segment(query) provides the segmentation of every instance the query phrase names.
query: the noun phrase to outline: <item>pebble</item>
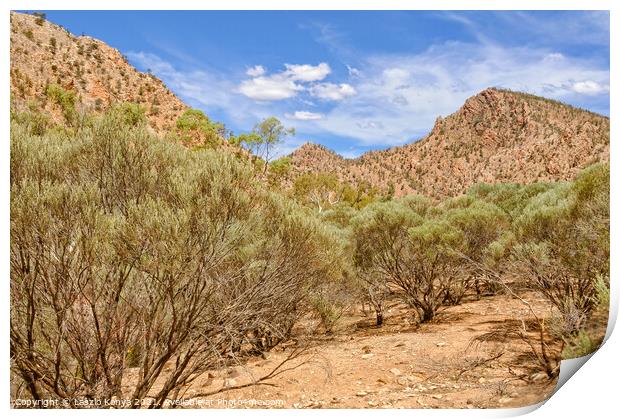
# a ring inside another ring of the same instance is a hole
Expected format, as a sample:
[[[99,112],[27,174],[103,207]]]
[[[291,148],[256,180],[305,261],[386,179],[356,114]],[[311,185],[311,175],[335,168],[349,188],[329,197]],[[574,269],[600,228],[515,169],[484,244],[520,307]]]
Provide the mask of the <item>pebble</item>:
[[[393,368],[389,370],[389,372],[396,376],[399,376],[403,373],[397,368]]]
[[[421,381],[418,377],[414,376],[401,376],[397,379],[397,383],[404,386],[411,384],[420,382]]]
[[[374,354],[370,353],[369,353],[362,355],[361,359],[368,359],[374,357]]]
[[[360,391],[356,393],[356,396],[361,397],[368,395],[368,393],[364,391]]]

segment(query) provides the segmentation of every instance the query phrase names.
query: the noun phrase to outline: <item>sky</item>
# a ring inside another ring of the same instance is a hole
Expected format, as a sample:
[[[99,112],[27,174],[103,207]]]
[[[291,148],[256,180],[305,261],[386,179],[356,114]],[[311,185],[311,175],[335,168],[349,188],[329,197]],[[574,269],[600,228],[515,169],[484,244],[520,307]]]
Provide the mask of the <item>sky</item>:
[[[236,134],[249,131],[261,119],[275,115],[286,127],[294,127],[297,133],[278,148],[278,155],[286,155],[306,141],[320,143],[346,157],[355,157],[369,150],[382,149],[415,141],[430,132],[437,116],[446,116],[456,111],[467,98],[488,87],[508,88],[551,98],[609,116],[610,53],[609,12],[575,11],[176,11],[46,11],[47,18],[77,35],[85,34],[99,39],[118,49],[140,71],[150,70],[186,103],[205,112],[212,119],[223,123]]]

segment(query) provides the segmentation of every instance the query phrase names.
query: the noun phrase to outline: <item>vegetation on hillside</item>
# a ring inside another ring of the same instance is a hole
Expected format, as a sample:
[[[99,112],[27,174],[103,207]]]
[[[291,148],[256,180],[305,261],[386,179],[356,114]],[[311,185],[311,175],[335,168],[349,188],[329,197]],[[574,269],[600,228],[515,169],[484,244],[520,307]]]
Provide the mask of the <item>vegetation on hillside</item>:
[[[331,333],[346,308],[364,302],[374,308],[377,327],[384,323],[386,302],[394,298],[410,307],[412,322],[431,322],[444,307],[498,292],[518,296],[523,289],[536,292],[550,303],[550,317],[509,331],[527,342],[540,368],[552,379],[558,374],[558,345],[566,357],[582,355],[599,344],[606,324],[609,282],[609,164],[592,165],[570,182],[519,184],[478,184],[460,196],[439,201],[417,195],[398,198],[374,190],[370,185],[344,183],[328,173],[310,173],[295,178],[290,189],[280,188],[290,169],[290,159],[271,160],[269,151],[259,165],[253,155],[213,146],[225,140],[225,129],[197,110],[183,112],[168,138],[149,131],[143,106],[120,103],[103,114],[87,115],[74,111],[74,99],[59,86],[49,85],[49,97],[68,110],[66,126],[56,125],[35,110],[11,114],[11,367],[22,394],[34,399],[100,399],[125,398],[120,382],[130,368],[137,369],[137,380],[128,397],[135,401],[151,396],[151,407],[162,407],[166,399],[177,397],[201,371],[266,352],[292,337],[296,328],[309,319],[318,321],[311,333]],[[248,147],[269,147],[289,132],[274,117],[259,124],[252,134],[227,138],[231,144],[245,142]],[[188,148],[175,141],[186,136]]]

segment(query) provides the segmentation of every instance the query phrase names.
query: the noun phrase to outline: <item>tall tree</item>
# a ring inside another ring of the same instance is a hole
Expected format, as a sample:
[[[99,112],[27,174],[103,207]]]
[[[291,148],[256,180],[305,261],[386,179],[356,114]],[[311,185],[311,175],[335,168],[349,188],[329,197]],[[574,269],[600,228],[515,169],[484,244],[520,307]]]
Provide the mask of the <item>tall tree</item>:
[[[269,163],[273,156],[274,147],[283,142],[286,137],[295,135],[295,129],[284,127],[280,121],[275,117],[269,117],[258,123],[249,134],[242,134],[237,138],[237,142],[243,145],[256,156],[265,161],[264,171],[266,172]]]

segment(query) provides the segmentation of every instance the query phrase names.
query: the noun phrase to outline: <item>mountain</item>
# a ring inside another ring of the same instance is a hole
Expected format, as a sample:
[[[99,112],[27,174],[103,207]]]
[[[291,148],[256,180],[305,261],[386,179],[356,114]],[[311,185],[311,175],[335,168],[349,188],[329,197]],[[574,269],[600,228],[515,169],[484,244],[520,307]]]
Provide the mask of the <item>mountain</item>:
[[[595,162],[608,161],[610,131],[609,118],[541,97],[493,88],[489,88],[468,99],[460,109],[446,118],[438,118],[430,134],[416,142],[382,151],[368,152],[355,159],[345,159],[322,146],[305,144],[290,155],[293,175],[310,172],[324,172],[335,173],[341,181],[356,183],[363,181],[386,191],[391,183],[397,196],[415,193],[438,197],[458,195],[475,183],[554,181],[571,179],[583,168]]]
[[[365,182],[385,191],[393,187],[396,196],[415,193],[438,197],[458,195],[477,182],[520,182],[569,180],[581,169],[596,162],[609,160],[609,118],[547,99],[522,93],[490,88],[468,99],[458,111],[444,118],[438,118],[431,132],[420,141],[382,151],[369,152],[355,159],[345,159],[323,146],[307,143],[291,154],[291,177],[308,172],[327,172],[336,174],[340,180],[355,184]],[[188,107],[157,78],[151,74],[140,72],[130,65],[121,53],[103,42],[87,36],[74,36],[61,27],[34,15],[11,12],[10,72],[11,100],[13,109],[37,108],[42,110],[57,122],[63,122],[63,109],[49,95],[49,85],[58,85],[75,96],[77,110],[102,111],[119,102],[133,102],[144,106],[149,124],[154,130],[162,133],[174,127],[177,119]]]
[[[10,73],[11,77],[10,84],[12,105],[19,109],[32,106],[43,109],[58,121],[62,120],[62,113],[58,106],[48,99],[46,89],[47,85],[54,83],[75,94],[77,110],[104,110],[114,103],[125,102],[133,102],[142,105],[146,110],[146,116],[150,126],[157,131],[163,131],[173,127],[179,115],[188,107],[165,86],[162,81],[150,74],[140,72],[130,65],[121,53],[103,42],[88,36],[74,36],[65,29],[42,18],[33,15],[11,12],[10,17]]]

